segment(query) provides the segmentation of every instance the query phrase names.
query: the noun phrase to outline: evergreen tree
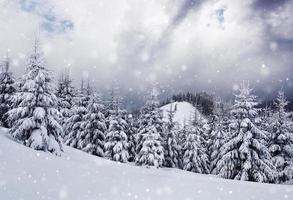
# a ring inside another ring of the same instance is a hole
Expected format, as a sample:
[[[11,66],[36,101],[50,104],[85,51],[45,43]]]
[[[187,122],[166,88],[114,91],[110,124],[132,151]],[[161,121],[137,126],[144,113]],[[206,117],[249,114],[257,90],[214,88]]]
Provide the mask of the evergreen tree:
[[[14,83],[15,81],[13,76],[11,72],[9,72],[9,60],[8,55],[2,66],[2,71],[0,74],[0,125],[4,126],[4,127],[8,128],[7,116],[6,114],[11,108],[12,104],[11,100],[11,96],[15,93],[16,89]]]
[[[179,129],[178,134],[178,144],[180,148],[181,148],[186,140],[187,136],[187,133],[188,125],[185,119],[184,118],[183,127]]]
[[[67,145],[75,148],[79,148],[78,143],[78,137],[83,130],[84,122],[85,124],[84,117],[87,113],[88,98],[85,95],[83,84],[83,80],[81,83],[81,87],[79,91],[77,96],[73,98],[73,105],[70,110],[70,117],[65,121],[64,128],[65,133],[64,142]]]
[[[188,126],[187,131],[187,136],[186,140],[183,145],[182,152],[183,150],[183,170],[185,170],[197,173],[207,174],[209,171],[209,167],[208,163],[209,163],[208,157],[206,149],[203,144],[204,142],[203,133],[204,131],[202,121],[198,120],[197,113],[195,113],[195,117],[192,123]]]
[[[136,154],[136,139],[137,125],[137,121],[133,115],[126,112],[123,116],[124,116],[123,118],[126,122],[126,126],[124,130],[127,136],[128,140],[128,152],[129,156],[128,161],[130,162],[134,162]]]
[[[267,107],[260,109],[260,115],[258,123],[256,123],[266,135],[268,138],[269,139],[271,138],[271,134],[273,131],[274,118],[273,113],[273,109],[267,105],[265,106]],[[269,144],[265,145],[268,146],[268,145]],[[268,140],[267,143],[269,142]]]
[[[92,95],[89,101],[89,103],[86,110],[86,114],[84,115],[83,122],[81,125],[82,130],[77,136],[77,148],[89,153],[95,155],[102,157],[104,157],[104,148],[105,138],[106,126],[104,114],[102,113],[103,107],[101,103],[100,97],[97,95]]]
[[[104,113],[106,119],[107,127],[109,128],[111,120],[116,116],[122,113],[119,112],[122,112],[121,107],[121,103],[122,99],[119,94],[119,86],[118,88],[117,84],[113,84],[111,90],[110,95],[110,99],[109,99],[105,110]]]
[[[250,86],[243,83],[242,87],[239,90],[239,94],[235,95],[235,102],[232,108],[231,112],[234,117],[234,119],[229,122],[230,129],[231,128],[227,142],[221,147],[220,159],[217,164],[217,169],[221,177],[248,181],[265,182],[269,182],[273,180],[275,175],[274,176],[273,166],[270,159],[271,159],[269,151],[265,145],[265,141],[267,138],[263,131],[258,128],[255,124],[256,118],[257,120],[258,110],[254,107],[257,105],[256,96],[251,94],[252,90],[248,87]]]
[[[174,168],[179,168],[180,165],[181,167],[180,160],[180,149],[178,143],[178,130],[174,121],[174,117],[175,111],[170,105],[170,110],[166,112],[168,112],[168,120],[165,126],[165,143],[164,147],[165,151],[165,156],[164,154],[165,159],[164,166]]]
[[[127,162],[129,157],[128,148],[128,139],[126,134],[124,130],[127,125],[125,120],[119,115],[115,115],[117,116],[113,116],[111,121],[110,122],[109,130],[108,131],[106,137],[106,141],[107,141],[105,145],[106,157],[107,157],[115,161],[123,162]]]
[[[118,87],[113,86],[111,92],[111,98],[110,102],[108,106],[107,115],[107,119],[106,119],[108,126],[108,128],[106,136],[106,142],[105,146],[106,156],[111,159],[115,161],[123,162],[127,162],[129,158],[129,154],[128,152],[129,148],[128,137],[125,130],[130,131],[127,123],[125,119],[126,114],[127,116],[126,111],[121,109],[121,97],[119,96]]]
[[[84,85],[84,81],[82,79],[80,91],[81,92],[80,94],[81,102],[80,102],[83,107],[87,107],[89,104],[92,98],[92,94],[93,94],[92,88],[90,84],[89,80],[88,80],[86,88]],[[98,96],[99,100],[100,102],[101,100]]]
[[[27,146],[39,150],[48,151],[56,155],[60,155],[62,148],[60,137],[62,133],[62,127],[59,125],[57,117],[59,114],[57,108],[57,98],[54,93],[54,86],[52,83],[52,79],[51,74],[45,67],[44,59],[41,52],[40,53],[38,44],[36,41],[34,51],[28,61],[25,74],[23,75],[18,84],[19,89],[12,98],[13,108],[8,113],[8,121],[11,126],[10,132],[15,139]]]
[[[163,124],[162,117],[162,113],[158,107],[159,103],[157,99],[157,95],[154,89],[149,96],[147,100],[146,105],[142,108],[139,120],[139,127],[137,137],[137,145],[136,152],[137,152],[135,161],[137,165],[161,167],[164,161],[164,149],[162,145],[162,122]]]
[[[60,113],[60,117],[61,119],[60,124],[64,126],[64,125],[66,121],[71,115],[71,109],[73,106],[74,102],[73,102],[75,95],[75,89],[72,85],[72,81],[69,76],[69,75],[65,70],[65,74],[61,76],[61,77],[58,84],[56,95],[58,99],[58,109]],[[65,135],[61,136],[64,137],[64,136]]]
[[[184,120],[183,127],[179,129],[178,134],[178,139],[179,155],[179,160],[180,160],[179,164],[180,164],[179,168],[182,169],[183,169],[183,157],[184,153],[183,148],[184,144],[186,141],[188,133],[188,129],[189,125],[187,125],[186,120]]]
[[[211,141],[211,145],[209,146],[210,158],[210,173],[213,174],[218,174],[217,167],[216,167],[218,162],[220,158],[220,148],[224,145],[226,137],[227,137],[228,125],[227,123],[228,119],[226,118],[220,118],[220,116],[218,116],[213,120],[215,120],[212,125],[213,125],[213,129],[211,133],[211,137],[213,138]]]
[[[220,154],[220,149],[225,142],[225,137],[227,136],[228,126],[228,117],[225,110],[224,105],[221,101],[221,100],[217,101],[216,101],[215,105],[214,114],[212,118],[212,120],[210,124],[210,142],[208,152],[209,150],[210,168],[210,173],[214,174],[218,174],[217,168],[216,167],[217,163],[220,158],[219,156]]]
[[[292,122],[288,121],[288,114],[285,109],[289,102],[286,99],[283,91],[279,91],[278,96],[275,102],[275,105],[277,109],[277,113],[273,117],[274,120],[272,124],[272,129],[269,147],[270,152],[272,156],[272,160],[276,168],[277,173],[277,177],[276,183],[282,183],[291,180],[293,177],[293,134],[292,130],[290,126]]]

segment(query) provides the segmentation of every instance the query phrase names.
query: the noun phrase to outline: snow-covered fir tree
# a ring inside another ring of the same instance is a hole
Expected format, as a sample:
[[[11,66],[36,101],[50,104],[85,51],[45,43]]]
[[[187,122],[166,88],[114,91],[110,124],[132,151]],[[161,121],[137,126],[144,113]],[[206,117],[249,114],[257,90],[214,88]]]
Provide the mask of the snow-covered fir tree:
[[[159,103],[157,97],[157,93],[154,89],[148,97],[145,105],[142,109],[140,115],[139,122],[139,126],[137,136],[137,143],[136,152],[137,152],[135,161],[137,165],[147,166],[162,167],[164,160],[164,149],[162,143],[162,128],[163,118],[161,110],[158,107]]]
[[[108,131],[107,132],[106,138],[105,151],[106,157],[107,157],[115,161],[123,162],[127,162],[129,158],[128,148],[128,140],[127,135],[124,130],[127,126],[127,124],[125,120],[118,114],[119,115],[112,116],[111,119]]]
[[[15,92],[16,91],[15,84],[14,85],[15,81],[11,71],[9,71],[10,64],[9,59],[7,54],[5,61],[1,64],[1,68],[2,70],[0,74],[0,126],[8,127],[7,117],[6,113],[11,109],[12,104],[11,97]]]
[[[267,136],[269,140],[271,138],[271,134],[273,131],[274,115],[273,117],[274,110],[273,112],[272,106],[270,106],[266,105],[265,107],[260,109],[260,112],[259,119],[256,124],[262,129]],[[267,142],[269,142],[268,140]]]
[[[86,109],[86,113],[83,118],[81,126],[82,131],[77,135],[77,148],[89,153],[95,155],[102,157],[104,157],[104,150],[105,138],[106,126],[104,114],[102,112],[104,106],[101,104],[101,100],[99,96],[100,95],[91,95],[89,102],[89,103]]]
[[[19,89],[12,98],[12,103],[13,109],[8,112],[8,121],[11,126],[10,132],[15,139],[27,146],[37,150],[48,151],[56,155],[60,155],[62,148],[60,136],[62,133],[62,128],[58,122],[57,116],[59,115],[57,108],[57,98],[54,93],[54,87],[51,74],[45,67],[45,62],[41,52],[40,53],[38,42],[35,43],[34,51],[28,60],[25,73],[19,81],[18,83]]]
[[[203,136],[204,129],[203,127],[204,125],[201,120],[198,119],[198,114],[196,109],[194,117],[191,124],[187,126],[187,134],[185,142],[184,141],[182,149],[183,153],[183,170],[191,171],[192,172],[205,174],[209,173],[209,161],[207,153],[207,149],[206,149],[204,144],[205,142]]]
[[[128,140],[128,152],[129,156],[128,161],[130,162],[134,162],[136,154],[136,142],[137,124],[137,120],[133,115],[128,113],[129,112],[124,112],[122,117],[126,122],[126,126],[124,129],[125,132],[127,136]]]
[[[275,104],[277,111],[273,116],[272,131],[269,145],[269,149],[272,156],[272,160],[276,168],[277,175],[276,180],[277,183],[283,183],[293,179],[293,131],[291,128],[292,122],[289,121],[288,116],[289,116],[285,109],[289,102],[286,99],[283,91],[279,91]]]
[[[187,124],[186,120],[184,120],[183,125],[183,127],[180,127],[178,131],[178,140],[179,154],[180,164],[179,168],[182,169],[183,169],[183,159],[182,161],[184,153],[183,151],[183,147],[187,137],[188,129],[189,125]]]
[[[72,81],[67,71],[66,70],[59,80],[57,90],[56,95],[58,99],[58,109],[60,113],[60,116],[61,120],[60,122],[63,127],[66,121],[71,115],[71,108],[72,108],[74,103],[73,101],[76,94],[75,88],[72,85]],[[61,136],[64,137],[64,136],[65,135]]]
[[[226,115],[226,111],[224,107],[224,105],[221,100],[217,100],[215,104],[214,114],[213,114],[211,123],[210,124],[210,142],[208,150],[209,152],[210,158],[209,156],[210,162],[210,173],[214,174],[218,174],[216,166],[219,159],[220,149],[225,142],[225,139],[227,135],[228,127],[228,116]]]
[[[165,160],[164,162],[164,166],[174,168],[179,168],[180,165],[181,167],[180,158],[180,148],[178,142],[179,138],[178,137],[178,127],[174,121],[174,115],[176,111],[176,110],[171,107],[173,106],[170,106],[170,110],[167,111],[168,120],[165,125],[164,128],[164,136],[165,134],[164,143],[164,156]]]
[[[81,82],[80,95],[81,100],[80,102],[82,106],[87,107],[92,98],[93,90],[90,84],[89,78],[87,81],[87,85],[85,87],[84,82],[83,78]],[[99,97],[99,101],[101,101],[100,99]]]
[[[129,158],[129,156],[128,149],[129,151],[128,136],[126,130],[130,131],[127,123],[125,119],[126,111],[121,109],[121,98],[119,95],[119,89],[117,86],[113,86],[111,90],[110,100],[107,109],[107,118],[106,120],[108,125],[108,129],[106,135],[106,142],[105,147],[106,157],[115,161],[123,162],[127,162]]]
[[[106,109],[104,110],[104,114],[106,119],[107,127],[109,128],[112,118],[122,113],[118,113],[122,111],[121,108],[122,107],[121,105],[122,99],[120,95],[119,94],[119,88],[116,83],[114,85],[114,82],[111,88],[110,95],[108,101],[106,105]]]
[[[269,182],[273,180],[275,176],[273,164],[272,165],[269,151],[265,144],[267,137],[263,131],[258,128],[255,124],[258,115],[258,111],[255,107],[257,104],[255,95],[251,95],[252,89],[250,89],[248,84],[243,83],[239,90],[239,94],[235,94],[235,102],[230,113],[235,117],[229,123],[230,128],[229,137],[225,144],[220,148],[220,159],[217,164],[217,170],[220,176],[225,178],[242,180],[246,181]]]
[[[73,105],[70,110],[70,117],[65,121],[64,128],[65,135],[64,138],[64,143],[69,146],[76,148],[78,148],[78,138],[79,134],[83,131],[84,117],[87,112],[88,98],[85,94],[85,90],[83,86],[83,81],[82,79],[80,90],[78,91],[78,95],[74,97],[73,101]]]
[[[181,149],[183,145],[186,140],[187,134],[187,130],[188,124],[186,119],[184,119],[183,124],[183,126],[179,128],[178,135],[178,144]]]

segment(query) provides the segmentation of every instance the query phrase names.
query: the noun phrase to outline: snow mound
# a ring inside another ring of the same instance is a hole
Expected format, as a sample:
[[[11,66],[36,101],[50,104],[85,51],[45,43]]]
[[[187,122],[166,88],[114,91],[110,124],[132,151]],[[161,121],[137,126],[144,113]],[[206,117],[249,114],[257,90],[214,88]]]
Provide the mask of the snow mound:
[[[97,200],[145,200],[149,199],[154,200],[214,200],[218,199],[227,200],[239,200],[258,199],[273,200],[292,199],[293,195],[293,187],[290,186],[265,184],[235,181],[222,179],[212,176],[196,174],[174,169],[147,169],[143,167],[133,166],[129,164],[122,164],[93,156],[69,147],[64,148],[65,152],[59,157],[52,154],[34,150],[13,141],[9,136],[4,129],[0,129],[0,199],[7,200]]]
[[[188,124],[194,117],[194,113],[196,112],[198,113],[198,117],[204,120],[205,120],[204,118],[196,108],[191,104],[187,102],[172,102],[174,103],[170,103],[161,107],[161,111],[162,109],[163,111],[164,120],[168,120],[168,110],[169,112],[172,107],[172,110],[175,110],[174,119],[174,121],[178,123],[181,128],[182,126],[183,128],[184,124]]]

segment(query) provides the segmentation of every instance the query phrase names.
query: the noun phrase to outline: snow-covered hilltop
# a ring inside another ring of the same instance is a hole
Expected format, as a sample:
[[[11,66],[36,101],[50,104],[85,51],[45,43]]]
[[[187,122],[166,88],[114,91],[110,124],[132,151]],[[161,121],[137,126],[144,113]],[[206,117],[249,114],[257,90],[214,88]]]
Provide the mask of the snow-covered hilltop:
[[[164,120],[166,121],[168,120],[167,116],[168,114],[168,110],[169,112],[171,108],[174,112],[175,110],[174,117],[174,122],[177,122],[181,128],[182,126],[183,128],[184,124],[188,124],[194,117],[195,113],[197,113],[198,118],[200,118],[204,119],[204,118],[200,113],[191,103],[183,101],[184,102],[176,102],[170,103],[161,107],[161,109],[163,112]]]
[[[15,200],[19,199],[28,200],[88,200],[99,199],[112,200],[116,199],[123,200],[143,200],[147,199],[156,200],[180,200],[184,199],[209,200],[221,199],[226,200],[246,200],[250,199],[281,200],[291,199],[293,196],[293,187],[289,186],[236,181],[217,178],[213,176],[201,175],[175,169],[148,169],[127,164],[122,164],[97,157],[69,147],[64,146],[65,150],[61,157],[59,157],[40,151],[36,151],[17,143],[6,133],[5,129],[0,129],[0,199],[7,200]]]

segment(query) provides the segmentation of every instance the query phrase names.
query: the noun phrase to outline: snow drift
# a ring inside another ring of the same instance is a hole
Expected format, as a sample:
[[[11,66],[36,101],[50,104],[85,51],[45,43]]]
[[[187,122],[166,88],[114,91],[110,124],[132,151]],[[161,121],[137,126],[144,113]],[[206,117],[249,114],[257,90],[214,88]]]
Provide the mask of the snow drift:
[[[66,146],[61,157],[55,156],[49,153],[34,150],[17,143],[11,139],[4,129],[0,129],[0,199],[7,200],[56,200],[60,199],[65,200],[113,200],[117,199],[122,200],[127,200],[134,199],[145,200],[149,199],[154,200],[215,200],[219,199],[226,200],[241,200],[258,199],[271,200],[292,199],[293,195],[293,186],[288,186],[235,181],[217,178],[212,176],[196,174],[174,169],[148,169],[127,164],[122,164],[87,154],[81,151]]]

